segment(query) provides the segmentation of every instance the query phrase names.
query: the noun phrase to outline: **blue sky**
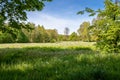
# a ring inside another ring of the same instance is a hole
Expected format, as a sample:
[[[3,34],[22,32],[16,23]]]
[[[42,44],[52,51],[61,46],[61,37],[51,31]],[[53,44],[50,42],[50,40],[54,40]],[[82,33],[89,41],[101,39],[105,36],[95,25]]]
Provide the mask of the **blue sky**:
[[[104,0],[54,0],[51,2],[46,2],[45,5],[44,9],[41,11],[30,12],[26,13],[28,14],[28,21],[35,23],[36,25],[40,24],[38,25],[42,25],[47,29],[57,29],[58,31],[58,33],[63,34],[64,32],[64,28],[67,27],[70,29],[70,33],[74,32],[74,31],[76,32],[80,25],[83,21],[90,21],[94,18],[93,17],[89,17],[87,16],[89,15],[85,14],[81,16],[82,15],[77,15],[76,13],[81,10],[82,10],[86,7],[88,7],[96,10],[100,8],[101,9],[105,8],[104,7],[104,3],[103,5]]]

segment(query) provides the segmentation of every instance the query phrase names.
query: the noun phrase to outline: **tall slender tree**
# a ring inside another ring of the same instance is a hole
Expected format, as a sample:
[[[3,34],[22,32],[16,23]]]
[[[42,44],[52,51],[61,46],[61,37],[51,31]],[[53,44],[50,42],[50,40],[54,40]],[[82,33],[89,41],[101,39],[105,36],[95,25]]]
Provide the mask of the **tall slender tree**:
[[[66,40],[68,40],[69,35],[69,31],[70,31],[68,27],[65,27],[64,31],[65,39]]]

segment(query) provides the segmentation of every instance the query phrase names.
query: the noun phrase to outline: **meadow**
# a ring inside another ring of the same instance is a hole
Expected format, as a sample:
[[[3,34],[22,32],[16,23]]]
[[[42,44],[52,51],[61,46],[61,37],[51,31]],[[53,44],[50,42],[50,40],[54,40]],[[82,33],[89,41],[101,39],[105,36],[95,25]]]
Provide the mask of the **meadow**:
[[[0,44],[0,80],[120,80],[120,54],[113,54],[109,53],[105,54],[101,54],[100,52],[96,51],[94,42],[59,42],[55,43],[24,43],[4,44]]]

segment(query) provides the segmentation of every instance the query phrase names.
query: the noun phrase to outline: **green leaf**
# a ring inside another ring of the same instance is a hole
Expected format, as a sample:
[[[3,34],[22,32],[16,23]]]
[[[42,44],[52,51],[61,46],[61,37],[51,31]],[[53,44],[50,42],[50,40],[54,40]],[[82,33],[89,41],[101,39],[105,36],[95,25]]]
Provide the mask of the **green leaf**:
[[[85,10],[85,11],[89,13],[93,13],[95,11],[90,8],[86,7]]]
[[[76,14],[80,14],[83,15],[84,13],[84,11],[80,11]]]

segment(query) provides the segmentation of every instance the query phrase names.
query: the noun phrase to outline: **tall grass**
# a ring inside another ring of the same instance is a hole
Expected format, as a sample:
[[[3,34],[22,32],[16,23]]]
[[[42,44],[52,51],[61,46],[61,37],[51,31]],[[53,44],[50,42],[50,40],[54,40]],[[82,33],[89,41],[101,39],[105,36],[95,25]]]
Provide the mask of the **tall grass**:
[[[71,42],[63,42],[61,43],[55,43],[49,44],[51,43],[43,44],[38,44],[34,45],[28,44],[27,45],[23,44],[18,44],[17,48],[15,44],[2,44],[2,46],[0,49],[0,80],[120,80],[120,54],[101,54],[94,50],[93,45],[93,43],[88,43],[89,44],[85,45],[87,43],[76,42],[72,42],[70,45],[69,43]],[[18,47],[19,45],[22,47]],[[36,44],[34,43],[33,43],[31,44]]]

